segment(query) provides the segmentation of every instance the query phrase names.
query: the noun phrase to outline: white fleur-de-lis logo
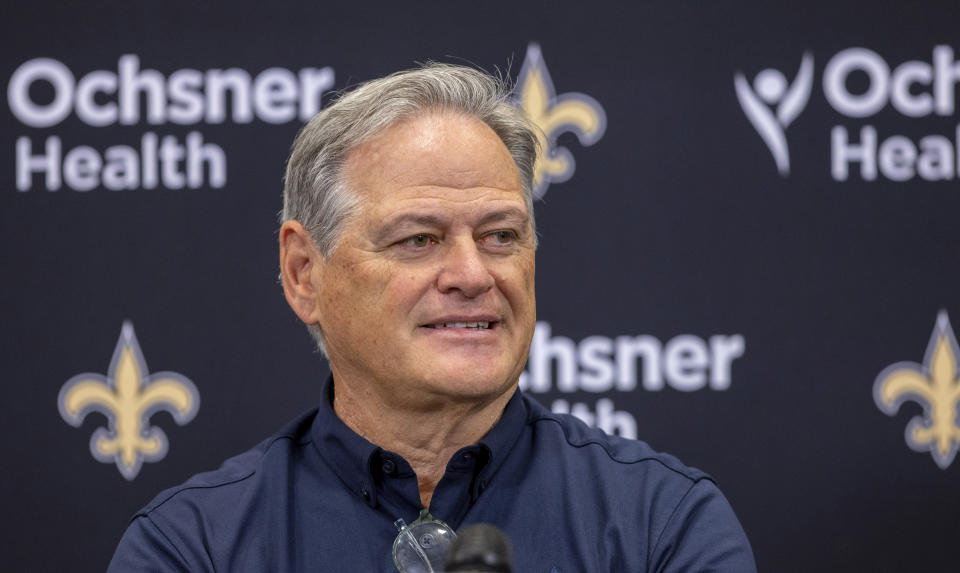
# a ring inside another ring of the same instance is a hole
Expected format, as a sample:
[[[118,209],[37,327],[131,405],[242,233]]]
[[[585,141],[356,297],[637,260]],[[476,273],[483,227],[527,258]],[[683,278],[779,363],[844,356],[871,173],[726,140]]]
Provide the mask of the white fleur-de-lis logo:
[[[814,62],[812,54],[808,52],[803,55],[799,70],[792,84],[788,85],[784,74],[778,70],[770,68],[762,71],[755,77],[752,89],[743,72],[736,72],[734,79],[736,94],[742,108],[747,117],[769,149],[775,161],[779,173],[785,177],[790,173],[790,159],[785,130],[805,108],[809,99],[812,87]]]
[[[106,375],[85,373],[74,376],[63,385],[58,396],[58,406],[62,417],[71,425],[79,427],[90,412],[99,412],[107,418],[109,426],[98,428],[90,439],[90,449],[94,458],[105,463],[113,462],[126,480],[133,480],[139,472],[144,461],[155,462],[166,456],[169,442],[161,428],[149,426],[149,418],[158,411],[164,410],[170,413],[179,425],[184,425],[193,419],[199,407],[199,395],[193,383],[181,374],[170,372],[149,373],[131,323],[125,321]]]
[[[902,404],[911,401],[923,406],[923,415],[914,417],[907,426],[905,434],[907,445],[915,451],[930,453],[938,466],[944,470],[951,464],[960,445],[960,425],[958,421],[958,407],[960,403],[960,376],[958,370],[960,351],[946,312],[941,310],[927,348],[923,364],[911,362],[898,362],[884,369],[877,377],[874,384],[874,399],[880,410],[891,416],[897,413]]]
[[[523,65],[519,74],[515,91],[515,98],[526,114],[540,129],[539,137],[541,151],[536,163],[534,178],[534,197],[541,198],[551,183],[559,183],[567,180],[574,174],[575,162],[569,149],[557,145],[556,140],[560,134],[568,132],[575,134],[580,143],[585,146],[594,145],[602,136],[606,127],[606,115],[599,103],[591,97],[580,93],[563,93],[558,96],[538,44],[532,42],[528,47]]]

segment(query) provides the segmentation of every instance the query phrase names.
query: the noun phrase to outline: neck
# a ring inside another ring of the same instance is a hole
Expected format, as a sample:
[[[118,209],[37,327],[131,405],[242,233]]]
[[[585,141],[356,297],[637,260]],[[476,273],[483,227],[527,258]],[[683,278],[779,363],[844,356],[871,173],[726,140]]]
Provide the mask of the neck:
[[[372,443],[403,456],[416,472],[422,506],[428,508],[435,488],[444,474],[447,463],[459,449],[479,442],[498,421],[514,390],[514,385],[497,396],[460,401],[437,399],[414,405],[387,399],[368,388],[340,379],[334,369],[335,390],[334,409],[339,418],[354,431]]]

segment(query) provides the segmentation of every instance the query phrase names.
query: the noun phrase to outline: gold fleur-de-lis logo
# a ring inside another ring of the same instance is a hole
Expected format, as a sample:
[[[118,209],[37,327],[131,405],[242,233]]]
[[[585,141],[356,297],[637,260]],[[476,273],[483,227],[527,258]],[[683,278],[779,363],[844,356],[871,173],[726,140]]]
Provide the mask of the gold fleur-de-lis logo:
[[[532,42],[528,47],[523,65],[518,77],[515,93],[515,98],[526,114],[542,131],[538,134],[541,152],[536,164],[534,176],[534,195],[538,198],[543,196],[551,183],[559,183],[568,180],[574,172],[575,164],[572,154],[567,148],[557,146],[557,137],[564,132],[573,132],[583,146],[590,146],[601,138],[606,128],[606,115],[599,103],[591,97],[580,93],[565,93],[558,96],[538,44]]]
[[[62,418],[71,425],[79,427],[90,412],[98,412],[106,416],[109,426],[96,429],[91,438],[90,449],[95,459],[107,463],[114,462],[122,475],[128,480],[133,480],[139,472],[144,461],[155,462],[166,456],[169,442],[161,428],[149,426],[149,418],[161,409],[169,412],[180,426],[194,419],[199,406],[199,395],[193,383],[183,375],[173,372],[161,372],[150,375],[131,323],[125,321],[106,376],[94,373],[84,373],[73,377],[64,384],[59,393],[58,405]]]
[[[958,373],[958,361],[960,354],[956,338],[945,311],[941,311],[939,315],[925,354],[924,363],[900,362],[887,367],[878,376],[874,384],[874,398],[877,405],[883,412],[891,416],[896,414],[902,404],[908,401],[916,402],[923,407],[923,415],[914,417],[909,423],[905,433],[907,443],[911,449],[921,452],[929,451],[938,467],[945,469],[952,463],[960,443],[960,428],[958,424],[958,406],[960,402],[960,377]]]

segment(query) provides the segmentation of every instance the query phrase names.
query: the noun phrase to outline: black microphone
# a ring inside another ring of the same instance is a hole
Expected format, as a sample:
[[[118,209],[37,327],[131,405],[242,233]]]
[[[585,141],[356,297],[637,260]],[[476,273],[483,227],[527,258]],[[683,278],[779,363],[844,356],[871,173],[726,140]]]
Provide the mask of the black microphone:
[[[460,531],[447,554],[445,561],[445,571],[449,573],[512,573],[512,549],[511,544],[505,533],[496,527],[488,524],[475,524],[464,528]]]

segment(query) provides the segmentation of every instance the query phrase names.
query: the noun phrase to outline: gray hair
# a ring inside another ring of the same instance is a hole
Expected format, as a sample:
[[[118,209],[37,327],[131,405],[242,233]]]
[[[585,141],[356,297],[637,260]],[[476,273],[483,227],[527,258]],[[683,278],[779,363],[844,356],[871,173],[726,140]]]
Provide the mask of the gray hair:
[[[394,125],[430,111],[452,111],[475,117],[490,127],[504,143],[516,164],[531,225],[536,238],[533,202],[533,180],[535,163],[539,150],[536,127],[513,102],[507,80],[464,66],[434,63],[428,63],[415,68],[370,81],[340,96],[335,102],[318,113],[301,129],[293,144],[285,175],[281,221],[296,220],[303,225],[324,257],[329,257],[335,249],[344,225],[357,211],[360,199],[347,186],[343,171],[350,151]],[[317,324],[307,326],[322,353],[326,354],[321,328]]]

